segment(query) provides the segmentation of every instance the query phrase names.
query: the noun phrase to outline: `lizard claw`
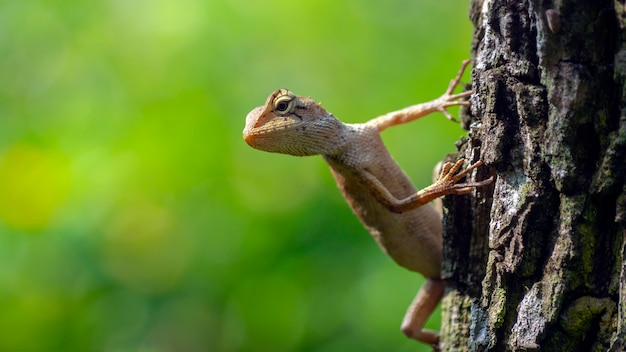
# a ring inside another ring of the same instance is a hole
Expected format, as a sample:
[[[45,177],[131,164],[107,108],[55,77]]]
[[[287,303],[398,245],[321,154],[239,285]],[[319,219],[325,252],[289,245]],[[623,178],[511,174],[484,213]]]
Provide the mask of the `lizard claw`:
[[[451,113],[446,110],[446,107],[442,107],[440,106],[437,110],[444,114],[448,120],[455,122],[459,122]]]
[[[460,195],[469,193],[475,188],[485,186],[491,184],[494,180],[493,176],[483,181],[475,182],[457,183],[458,181],[467,176],[468,173],[484,164],[482,161],[478,161],[462,171],[457,173],[466,160],[462,158],[452,164],[450,161],[444,164],[440,175],[436,183],[443,188],[445,194],[451,194]]]
[[[454,94],[452,94],[456,87],[461,81],[462,76],[466,68],[471,61],[471,60],[467,59],[463,61],[461,66],[455,78],[451,80],[451,81],[444,95],[452,96]]]
[[[458,122],[458,120],[451,115],[446,109],[448,107],[457,105],[468,106],[470,105],[469,101],[463,101],[459,99],[468,98],[472,93],[472,91],[465,91],[457,94],[453,94],[453,93],[457,86],[461,83],[461,79],[464,72],[471,60],[464,60],[459,71],[454,79],[452,79],[447,89],[443,95],[439,99],[439,104],[437,110],[441,112],[451,121]]]

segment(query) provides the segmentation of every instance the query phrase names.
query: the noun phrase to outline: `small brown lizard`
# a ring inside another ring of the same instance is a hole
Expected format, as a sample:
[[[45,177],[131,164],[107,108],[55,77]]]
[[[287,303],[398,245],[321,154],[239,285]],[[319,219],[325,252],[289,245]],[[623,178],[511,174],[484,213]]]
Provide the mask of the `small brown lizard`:
[[[449,194],[467,194],[473,189],[491,183],[493,178],[478,182],[457,183],[471,171],[483,164],[480,160],[457,174],[464,163],[464,159],[445,164],[439,177],[432,185],[418,191],[384,146],[379,134],[388,127],[412,121],[436,111],[442,112],[448,119],[455,120],[445,108],[456,105],[470,105],[462,99],[471,95],[471,91],[453,94],[469,61],[464,61],[458,74],[441,97],[429,102],[412,106],[380,116],[362,124],[344,124],[312,99],[295,95],[286,89],[279,89],[271,94],[264,105],[253,109],[247,116],[243,136],[249,145],[259,150],[301,156],[321,154],[328,164],[339,188],[353,211],[380,246],[396,263],[410,270],[422,273],[427,279],[408,309],[402,324],[402,330],[407,336],[431,345],[438,345],[438,333],[424,329],[424,324],[441,299],[445,289],[445,283],[440,277],[442,258],[442,225],[440,215],[430,206],[422,206],[437,198]]]

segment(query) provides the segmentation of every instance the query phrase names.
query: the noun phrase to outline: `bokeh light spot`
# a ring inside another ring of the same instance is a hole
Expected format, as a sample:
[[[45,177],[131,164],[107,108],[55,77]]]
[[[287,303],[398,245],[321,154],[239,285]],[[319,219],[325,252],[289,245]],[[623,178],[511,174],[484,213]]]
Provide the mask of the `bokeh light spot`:
[[[70,175],[68,163],[61,155],[26,144],[17,144],[5,151],[0,158],[0,219],[9,225],[26,230],[39,230],[47,226],[57,210],[62,204],[68,194],[70,182]]]
[[[111,221],[106,231],[103,251],[106,270],[116,279],[128,286],[141,292],[150,293],[159,293],[174,287],[180,282],[188,264],[188,243],[173,214],[166,208],[157,204],[139,201],[134,204],[121,208]]]

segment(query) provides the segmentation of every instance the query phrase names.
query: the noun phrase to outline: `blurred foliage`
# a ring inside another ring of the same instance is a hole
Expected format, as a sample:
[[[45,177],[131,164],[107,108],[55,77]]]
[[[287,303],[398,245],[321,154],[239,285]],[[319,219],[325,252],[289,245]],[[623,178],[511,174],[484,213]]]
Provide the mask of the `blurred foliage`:
[[[0,3],[0,283],[0,351],[410,351],[429,348],[407,339],[399,332],[400,320],[423,279],[395,265],[378,250],[341,198],[321,157],[301,158],[258,152],[246,146],[240,138],[246,112],[263,103],[273,89],[284,87],[324,102],[326,107],[346,122],[361,122],[383,113],[439,96],[468,54],[471,30],[465,1],[288,1],[114,0],[21,0]],[[428,184],[434,164],[454,149],[453,142],[464,132],[439,114],[385,133],[386,143],[420,188]],[[440,320],[434,317],[429,325],[436,330]]]

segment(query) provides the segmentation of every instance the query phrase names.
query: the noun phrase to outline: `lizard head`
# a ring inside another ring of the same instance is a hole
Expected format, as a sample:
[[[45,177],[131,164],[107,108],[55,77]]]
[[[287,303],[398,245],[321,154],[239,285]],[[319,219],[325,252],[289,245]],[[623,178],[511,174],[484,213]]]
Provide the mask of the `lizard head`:
[[[254,109],[247,115],[245,127],[243,131],[243,137],[247,144],[259,150],[301,156],[329,153],[337,147],[336,137],[340,134],[343,124],[316,102],[309,98],[298,96],[285,89],[280,89],[273,92],[268,98],[265,104]]]

